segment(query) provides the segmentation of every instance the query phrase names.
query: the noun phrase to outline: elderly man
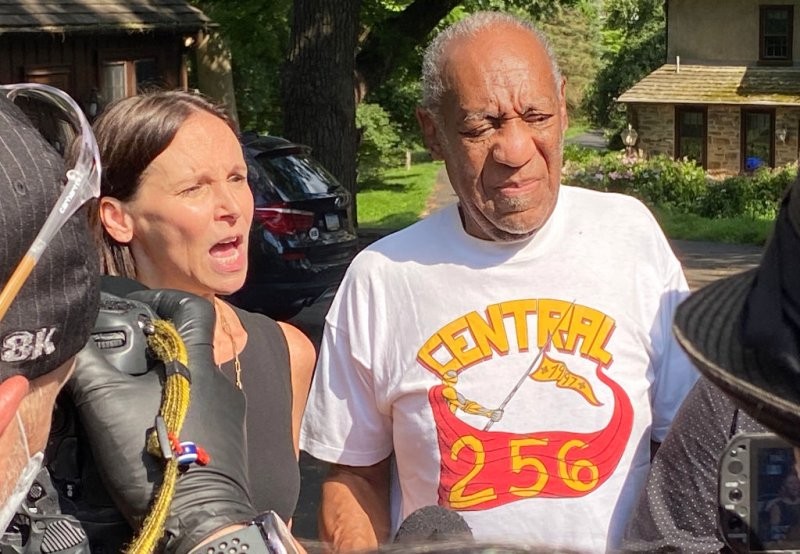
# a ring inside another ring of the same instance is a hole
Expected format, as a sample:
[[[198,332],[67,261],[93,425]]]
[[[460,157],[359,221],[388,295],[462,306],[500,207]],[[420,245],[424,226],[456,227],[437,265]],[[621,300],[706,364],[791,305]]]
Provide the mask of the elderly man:
[[[373,245],[354,260],[327,317],[316,378],[303,427],[302,448],[334,464],[322,490],[321,537],[343,550],[369,547],[388,538],[398,521],[422,506],[437,504],[460,512],[477,538],[600,551],[615,547],[649,467],[651,441],[661,441],[682,398],[695,381],[695,372],[669,334],[673,309],[688,291],[680,266],[650,213],[633,198],[560,186],[563,136],[568,124],[563,79],[544,38],[528,24],[501,13],[478,13],[443,31],[426,50],[423,68],[423,107],[417,112],[426,144],[434,156],[444,160],[459,203]],[[397,479],[391,479],[393,453]]]

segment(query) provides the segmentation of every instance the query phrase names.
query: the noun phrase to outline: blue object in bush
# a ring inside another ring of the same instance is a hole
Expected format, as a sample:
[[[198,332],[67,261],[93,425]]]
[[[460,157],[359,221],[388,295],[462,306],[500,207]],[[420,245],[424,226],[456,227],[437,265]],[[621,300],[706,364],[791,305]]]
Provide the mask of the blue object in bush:
[[[764,160],[756,156],[750,156],[745,159],[745,170],[749,172],[754,171],[765,164]]]

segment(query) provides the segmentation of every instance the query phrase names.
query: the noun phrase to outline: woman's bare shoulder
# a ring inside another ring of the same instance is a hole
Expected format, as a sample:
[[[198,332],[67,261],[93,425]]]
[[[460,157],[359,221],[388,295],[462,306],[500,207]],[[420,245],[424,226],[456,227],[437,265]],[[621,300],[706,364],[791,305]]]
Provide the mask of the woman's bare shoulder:
[[[291,366],[293,370],[297,369],[300,370],[307,369],[310,373],[313,369],[316,360],[316,350],[313,344],[306,334],[296,327],[286,322],[277,322],[283,332],[286,339],[289,350]]]

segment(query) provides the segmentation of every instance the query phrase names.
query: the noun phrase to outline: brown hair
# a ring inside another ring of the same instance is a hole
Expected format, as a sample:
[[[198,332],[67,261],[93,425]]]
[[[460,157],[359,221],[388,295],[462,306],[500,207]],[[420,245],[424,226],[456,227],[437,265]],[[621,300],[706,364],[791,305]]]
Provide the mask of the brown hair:
[[[112,197],[123,202],[132,199],[138,191],[144,171],[171,143],[180,128],[191,115],[198,112],[206,112],[221,119],[238,135],[236,125],[222,108],[200,95],[181,91],[159,91],[126,98],[111,104],[97,119],[93,126],[103,167],[100,197]],[[90,211],[90,221],[100,252],[102,272],[109,275],[119,275],[132,278],[136,277],[135,263],[129,245],[117,242],[106,231],[99,217],[97,202]]]

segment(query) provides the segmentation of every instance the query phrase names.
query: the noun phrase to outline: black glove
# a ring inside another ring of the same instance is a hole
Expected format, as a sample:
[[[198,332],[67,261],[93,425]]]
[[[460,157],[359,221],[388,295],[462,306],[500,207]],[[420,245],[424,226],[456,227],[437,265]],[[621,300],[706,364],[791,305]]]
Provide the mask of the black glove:
[[[190,406],[179,439],[194,442],[208,452],[211,461],[205,466],[193,465],[179,477],[171,509],[166,523],[165,552],[187,553],[215,531],[232,524],[250,520],[256,515],[248,494],[245,435],[245,398],[216,367],[213,361],[212,341],[215,316],[212,305],[204,299],[178,291],[148,290],[131,293],[129,298],[150,304],[160,318],[172,321],[186,345],[191,382]],[[147,434],[154,427],[162,397],[164,377],[163,366],[138,376],[125,374],[110,365],[91,341],[79,355],[74,374],[68,385],[97,464],[100,476],[117,506],[135,529],[139,528],[162,481],[164,460],[147,453],[145,446]]]

